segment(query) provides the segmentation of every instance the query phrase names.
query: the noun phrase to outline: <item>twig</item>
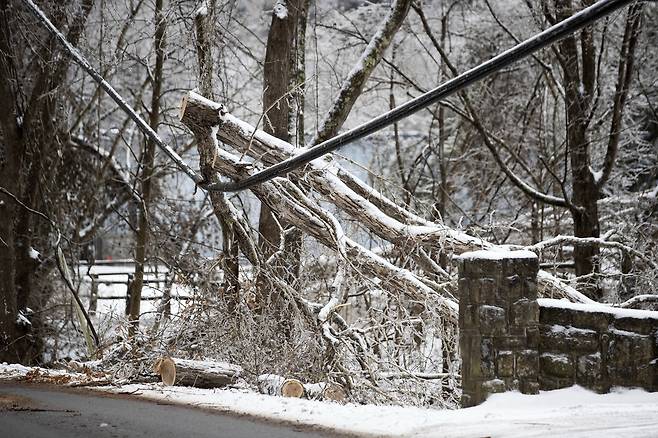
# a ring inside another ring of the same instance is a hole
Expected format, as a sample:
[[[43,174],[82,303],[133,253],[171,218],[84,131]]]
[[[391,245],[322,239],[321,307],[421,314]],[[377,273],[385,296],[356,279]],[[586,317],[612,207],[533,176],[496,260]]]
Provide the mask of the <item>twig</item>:
[[[521,247],[523,249],[529,250],[534,252],[541,251],[547,248],[570,243],[574,244],[597,245],[605,247],[618,249],[635,256],[642,260],[654,270],[658,270],[658,265],[652,260],[639,251],[620,242],[607,240],[615,231],[608,233],[601,237],[579,237],[563,235],[559,235],[550,239],[529,246]]]

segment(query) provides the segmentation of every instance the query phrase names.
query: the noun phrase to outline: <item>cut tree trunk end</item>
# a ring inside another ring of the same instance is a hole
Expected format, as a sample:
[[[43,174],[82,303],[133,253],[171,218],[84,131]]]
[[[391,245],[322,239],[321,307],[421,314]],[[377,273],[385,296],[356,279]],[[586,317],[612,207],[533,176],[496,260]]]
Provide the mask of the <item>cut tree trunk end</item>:
[[[167,357],[157,359],[153,367],[154,373],[161,375],[162,383],[166,386],[171,386],[175,383],[176,375],[176,367],[175,363],[171,358]]]
[[[298,379],[289,379],[281,376],[270,374],[266,374],[258,377],[258,386],[261,393],[278,396],[298,398],[303,397],[305,393],[303,384]]]
[[[154,372],[160,375],[164,385],[191,386],[199,388],[215,388],[224,387],[236,383],[242,372],[242,368],[236,365],[226,363],[206,361],[190,360],[176,358],[165,357],[157,359],[153,367]]]
[[[271,374],[266,374],[258,377],[258,386],[261,393],[269,395],[278,396],[300,398],[304,397],[308,399],[317,400],[327,400],[339,402],[345,402],[348,397],[343,387],[337,384],[324,382],[316,383],[303,383],[297,379]]]
[[[338,384],[322,382],[321,383],[309,384],[305,384],[304,386],[307,398],[315,400],[326,400],[338,402],[345,402],[347,398],[347,394],[344,388]]]

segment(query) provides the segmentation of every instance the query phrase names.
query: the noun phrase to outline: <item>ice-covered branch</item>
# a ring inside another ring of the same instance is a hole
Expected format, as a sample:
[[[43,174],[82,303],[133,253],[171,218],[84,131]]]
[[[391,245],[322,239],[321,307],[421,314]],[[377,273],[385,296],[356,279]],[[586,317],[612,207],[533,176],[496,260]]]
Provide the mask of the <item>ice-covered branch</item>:
[[[304,170],[296,173],[301,183],[310,186],[334,205],[354,218],[378,236],[390,242],[405,245],[413,244],[432,249],[440,249],[457,254],[470,250],[496,248],[493,244],[435,222],[430,222],[405,211],[359,181],[362,193],[372,193],[379,197],[379,204],[395,211],[400,219],[410,219],[404,222],[387,214],[370,200],[350,188],[357,179],[344,169],[329,155],[310,162]],[[299,153],[292,145],[268,134],[233,116],[220,105],[192,92],[185,99],[182,109],[182,122],[191,127],[206,124],[217,125],[217,138],[232,146],[240,153],[269,164],[283,160]],[[318,217],[324,215],[318,205],[286,179],[278,178],[274,184],[265,184],[251,188],[258,197],[289,221],[331,248],[336,248],[331,226]],[[219,157],[214,169],[224,175],[234,178],[247,177],[255,173],[255,167],[239,160],[237,156],[217,148],[215,155]],[[386,277],[400,269],[347,238],[347,251],[360,258],[370,270]],[[540,287],[550,292],[549,296],[567,297],[575,302],[583,302],[583,295],[544,271],[539,279]],[[409,271],[403,270],[394,276],[399,283],[400,278],[415,279],[406,285],[421,283],[421,292],[433,289]],[[286,197],[277,187],[285,189]],[[345,180],[353,182],[349,186]]]
[[[395,34],[401,26],[408,13],[412,0],[395,0],[388,14],[369,43],[358,61],[352,69],[343,84],[339,93],[327,115],[321,123],[318,133],[310,144],[318,144],[336,135],[346,119],[369,77],[382,58],[384,52],[390,44]]]
[[[654,270],[658,270],[658,265],[651,259],[639,251],[618,241],[608,240],[607,236],[586,238],[563,235],[559,235],[549,239],[524,248],[536,252],[550,247],[567,244],[580,244],[595,245],[609,248],[618,249],[629,254],[637,257],[642,260]]]

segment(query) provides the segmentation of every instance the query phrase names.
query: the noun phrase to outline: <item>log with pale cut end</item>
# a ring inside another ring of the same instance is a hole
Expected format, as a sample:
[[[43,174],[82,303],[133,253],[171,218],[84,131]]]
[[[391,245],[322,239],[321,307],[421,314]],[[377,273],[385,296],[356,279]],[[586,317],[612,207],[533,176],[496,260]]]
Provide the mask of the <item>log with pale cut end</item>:
[[[314,400],[329,400],[339,402],[343,402],[347,399],[347,395],[343,387],[337,384],[325,382],[315,383],[303,383],[296,379],[281,376],[272,374],[266,374],[258,377],[258,386],[261,393],[270,395],[299,398],[303,397]]]
[[[295,379],[287,379],[283,384],[281,388],[281,394],[285,397],[301,398],[304,394],[304,386],[299,380]]]
[[[332,383],[327,385],[323,392],[323,399],[328,400],[339,402],[345,402],[347,398],[347,395],[343,387],[337,384]]]
[[[225,386],[236,383],[242,372],[242,368],[236,365],[220,362],[192,360],[188,360],[176,358],[165,357],[157,360],[154,366],[154,371],[161,376],[163,383],[167,385],[191,386],[201,388],[216,388]]]
[[[279,396],[299,398],[303,397],[305,393],[303,384],[299,380],[286,378],[285,377],[272,374],[266,374],[258,377],[258,385],[260,392],[265,394]]]
[[[165,386],[171,386],[175,383],[176,379],[176,366],[174,361],[169,357],[158,358],[155,363],[153,368],[155,373],[160,375],[162,381]]]
[[[343,387],[335,383],[319,382],[321,383],[308,384],[304,384],[304,388],[307,398],[317,400],[327,400],[339,402],[346,402],[347,395]]]

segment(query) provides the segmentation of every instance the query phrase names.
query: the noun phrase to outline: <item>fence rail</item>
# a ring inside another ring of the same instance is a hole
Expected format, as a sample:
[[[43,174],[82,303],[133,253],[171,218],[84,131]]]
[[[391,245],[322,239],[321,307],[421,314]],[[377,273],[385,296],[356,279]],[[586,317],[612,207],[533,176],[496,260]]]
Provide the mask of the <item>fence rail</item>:
[[[97,310],[99,300],[126,300],[126,309],[130,299],[131,284],[134,280],[135,264],[134,260],[130,259],[119,259],[115,260],[95,260],[91,262],[83,262],[78,265],[78,271],[83,279],[87,279],[90,283],[89,304],[89,314],[95,314]],[[161,285],[164,290],[170,287],[169,283],[169,269],[156,265],[149,265],[145,267],[143,284],[148,285],[155,285],[156,289]],[[126,289],[126,294],[99,295],[99,285],[125,285]],[[188,300],[193,297],[178,295],[172,296],[166,293],[153,296],[152,295],[142,296],[140,300],[147,301],[155,301],[165,299],[184,300]],[[99,271],[94,269],[95,267],[110,268],[113,270],[105,271],[103,270]],[[115,278],[125,276],[125,280]]]

